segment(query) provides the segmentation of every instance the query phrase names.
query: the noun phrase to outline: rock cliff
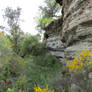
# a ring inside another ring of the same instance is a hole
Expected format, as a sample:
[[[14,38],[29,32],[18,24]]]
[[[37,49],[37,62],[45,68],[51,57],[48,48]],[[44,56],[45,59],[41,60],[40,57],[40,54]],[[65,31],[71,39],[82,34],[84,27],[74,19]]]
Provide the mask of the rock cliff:
[[[70,59],[70,56],[74,55],[77,52],[75,51],[88,50],[92,49],[92,0],[56,0],[61,6],[62,4],[62,17],[54,21],[45,28],[46,33],[48,36],[47,40],[46,41],[46,46],[49,50],[51,54],[56,56],[57,57],[58,57],[62,62],[65,57],[68,59]]]

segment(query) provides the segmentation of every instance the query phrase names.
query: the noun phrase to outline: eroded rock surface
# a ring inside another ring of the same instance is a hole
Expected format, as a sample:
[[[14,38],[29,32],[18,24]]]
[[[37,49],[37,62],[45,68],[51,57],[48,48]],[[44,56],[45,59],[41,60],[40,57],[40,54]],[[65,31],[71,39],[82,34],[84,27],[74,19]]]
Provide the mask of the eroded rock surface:
[[[59,58],[64,58],[64,45],[61,40],[60,32],[62,28],[61,24],[62,26],[62,20],[60,17],[60,19],[53,21],[50,25],[49,24],[47,28],[45,28],[46,33],[48,36],[47,40],[46,41],[46,46],[49,50],[51,54]]]
[[[46,41],[46,46],[49,50],[51,54],[57,57],[62,61],[64,62],[65,59],[70,60],[71,60],[71,57],[76,55],[76,52],[83,50],[92,50],[92,0],[56,0],[56,2],[60,4],[61,6],[62,4],[62,15],[61,19],[56,20],[49,25],[45,30],[48,35],[48,37]],[[74,89],[77,87],[73,86],[72,86],[74,90],[71,91],[74,92],[78,92],[78,91]]]
[[[62,17],[59,19],[53,22],[45,29],[47,34],[49,35],[48,39],[46,41],[46,45],[49,49],[52,55],[54,55],[58,57],[69,57],[73,55],[75,55],[73,54],[77,52],[75,51],[88,50],[92,49],[92,0],[55,0],[62,5]]]

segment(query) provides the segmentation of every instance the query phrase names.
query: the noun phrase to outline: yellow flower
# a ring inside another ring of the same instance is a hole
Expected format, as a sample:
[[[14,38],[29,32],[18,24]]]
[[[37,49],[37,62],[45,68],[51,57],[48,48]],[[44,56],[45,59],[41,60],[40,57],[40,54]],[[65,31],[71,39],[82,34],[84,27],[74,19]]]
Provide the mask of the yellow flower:
[[[79,53],[79,55],[84,57],[91,56],[92,56],[90,52],[90,50],[83,50],[83,51]]]
[[[79,60],[77,59],[79,58],[75,58],[73,61],[73,64],[77,65]]]
[[[42,92],[42,89],[40,87],[36,87],[34,88],[35,92]]]
[[[88,65],[92,64],[92,62],[85,61],[87,62],[84,62]]]
[[[83,62],[81,62],[80,65],[81,68],[83,66]]]
[[[39,87],[34,87],[34,91],[37,92],[54,92],[54,90],[50,90],[49,91],[48,86],[47,84],[46,88],[42,89]]]
[[[87,61],[91,60],[90,59],[90,57],[87,57]]]
[[[83,61],[83,57],[79,56],[79,62],[82,62]]]
[[[76,70],[79,69],[79,65],[75,65],[75,68]]]
[[[75,68],[73,64],[72,63],[69,67],[69,72],[72,72],[74,69]]]
[[[92,63],[92,61],[90,61],[92,55],[90,50],[84,50],[78,53],[80,54],[78,56],[80,57],[73,57],[73,58],[72,62],[68,61],[67,64],[68,69],[69,67],[69,72],[75,72],[79,70],[77,69],[82,69],[82,68],[86,66],[84,65],[91,65]]]

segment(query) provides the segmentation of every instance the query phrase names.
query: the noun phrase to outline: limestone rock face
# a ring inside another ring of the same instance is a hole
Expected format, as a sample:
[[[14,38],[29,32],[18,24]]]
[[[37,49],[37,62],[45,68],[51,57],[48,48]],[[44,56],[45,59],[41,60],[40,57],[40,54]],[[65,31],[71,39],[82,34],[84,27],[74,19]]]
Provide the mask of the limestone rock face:
[[[60,40],[60,36],[56,35],[52,35],[54,36],[50,36],[47,40],[47,44],[46,45],[50,48],[57,49],[62,48],[62,41]]]
[[[47,28],[45,28],[46,33],[48,36],[47,40],[46,41],[46,46],[49,50],[51,54],[59,58],[64,58],[64,45],[61,40],[60,32],[62,28],[61,24],[62,26],[62,22],[61,17],[60,19],[53,21],[50,25],[49,24]]]
[[[92,0],[56,0],[61,6],[62,4],[62,17],[60,19],[56,20],[49,25],[45,30],[46,32],[49,36],[46,41],[46,47],[49,48],[50,51],[52,55],[54,55],[58,57],[68,57],[68,58],[77,53],[76,52],[76,51],[87,50],[88,50],[92,49]]]
[[[51,54],[59,58],[60,60],[60,62],[64,62],[70,60],[68,61],[72,60],[72,56],[78,55],[77,54],[77,52],[83,50],[92,50],[92,0],[56,0],[61,6],[62,4],[62,15],[61,19],[56,20],[49,25],[45,30],[48,36],[47,40],[46,41],[46,46],[49,50]],[[72,86],[71,84],[71,88],[72,92],[79,92],[77,87],[74,83]],[[92,77],[92,74],[89,74],[89,77]],[[74,79],[73,76],[72,79]]]
[[[92,33],[92,0],[70,0],[72,1],[67,0],[63,0],[63,9],[64,13],[63,16],[64,14],[63,19],[63,23],[62,36],[62,40],[67,43],[65,44],[68,45],[74,41],[78,41],[78,40],[80,41],[81,39],[84,40],[88,38],[89,38],[89,37]]]
[[[64,42],[66,46],[65,53],[66,57],[69,56],[67,57],[74,55],[74,54],[76,51],[87,50],[91,50],[92,48],[92,0],[63,0],[63,12],[64,12],[63,16],[64,14],[63,19],[63,24],[62,33],[61,38],[62,36],[62,41]]]

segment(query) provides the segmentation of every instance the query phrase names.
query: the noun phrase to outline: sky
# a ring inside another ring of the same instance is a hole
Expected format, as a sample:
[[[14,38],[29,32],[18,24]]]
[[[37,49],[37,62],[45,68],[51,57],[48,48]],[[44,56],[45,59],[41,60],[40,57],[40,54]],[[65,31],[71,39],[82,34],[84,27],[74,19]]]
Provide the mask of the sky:
[[[36,17],[38,13],[39,6],[42,5],[44,0],[0,0],[1,4],[0,2],[0,25],[6,25],[6,22],[5,24],[4,20],[2,16],[4,13],[3,9],[5,9],[7,7],[11,7],[15,9],[17,8],[15,7],[19,7],[23,9],[22,10],[21,15],[22,13],[21,18],[23,21],[21,24],[21,28],[24,32],[31,33],[33,35],[34,35],[38,33],[37,29],[35,29],[36,25],[36,20],[35,22],[34,17]]]

